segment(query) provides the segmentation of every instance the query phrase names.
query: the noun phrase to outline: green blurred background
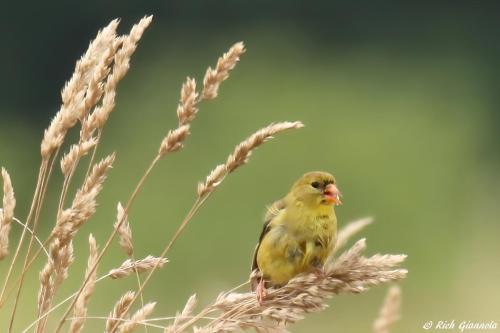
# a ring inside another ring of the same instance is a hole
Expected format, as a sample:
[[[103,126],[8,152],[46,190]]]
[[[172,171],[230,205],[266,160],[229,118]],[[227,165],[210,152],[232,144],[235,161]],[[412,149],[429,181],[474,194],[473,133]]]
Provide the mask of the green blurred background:
[[[259,233],[265,205],[284,195],[293,181],[307,170],[327,170],[336,175],[346,203],[336,211],[341,225],[362,216],[374,216],[377,222],[364,231],[370,253],[408,253],[409,276],[403,283],[403,319],[393,332],[419,332],[427,320],[500,320],[499,209],[500,69],[500,6],[493,2],[451,1],[410,3],[359,1],[222,1],[214,2],[177,0],[140,2],[104,1],[67,2],[63,1],[5,3],[0,15],[2,42],[0,57],[0,163],[10,171],[18,199],[17,216],[25,218],[37,175],[40,137],[60,105],[59,91],[95,33],[115,17],[122,18],[120,32],[125,32],[146,13],[156,16],[132,60],[131,70],[118,89],[117,106],[105,130],[99,156],[117,151],[117,160],[99,200],[101,206],[93,219],[81,230],[76,242],[76,261],[58,298],[74,290],[82,279],[87,255],[87,235],[92,231],[101,245],[111,230],[117,201],[126,201],[168,129],[174,127],[180,86],[187,74],[201,80],[206,67],[215,63],[218,56],[236,41],[244,40],[248,50],[215,101],[202,104],[184,151],[166,158],[150,176],[130,215],[138,257],[160,252],[195,199],[196,184],[246,136],[274,120],[302,120],[306,128],[280,136],[254,153],[250,163],[229,177],[193,220],[169,255],[171,262],[156,274],[145,294],[146,299],[159,301],[155,316],[172,316],[195,291],[204,306],[221,291],[229,289],[247,279],[253,249]],[[387,288],[381,287],[361,295],[333,298],[331,309],[311,316],[290,329],[295,332],[369,332]],[[107,281],[98,285],[90,305],[89,315],[106,315],[119,295],[136,284],[134,278],[121,281]],[[38,271],[44,265],[40,260],[27,279],[15,332],[31,322],[35,312]],[[57,173],[52,182],[40,232],[46,236],[54,222],[54,206],[59,194],[61,177]],[[100,268],[102,274],[126,258],[115,244]],[[88,320],[86,330],[102,330],[103,321]],[[2,332],[11,309],[0,312]],[[21,229],[14,227],[11,244],[15,245]],[[4,277],[9,261],[0,262],[0,275]]]

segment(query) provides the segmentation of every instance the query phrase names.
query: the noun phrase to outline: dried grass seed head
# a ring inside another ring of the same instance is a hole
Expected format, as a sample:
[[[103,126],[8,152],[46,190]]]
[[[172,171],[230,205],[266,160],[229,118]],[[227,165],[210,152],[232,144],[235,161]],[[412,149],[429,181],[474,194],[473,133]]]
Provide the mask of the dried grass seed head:
[[[1,174],[3,182],[3,196],[2,203],[3,207],[0,211],[0,260],[7,256],[8,254],[9,236],[11,228],[11,224],[14,218],[14,211],[16,204],[16,202],[14,190],[10,176],[6,169],[2,167],[1,170]]]
[[[119,242],[120,246],[125,252],[128,256],[132,256],[133,252],[134,252],[132,240],[132,231],[128,220],[128,216],[120,202],[117,205],[117,219],[114,226],[118,233],[120,238]]]
[[[194,309],[198,302],[196,294],[194,294],[189,297],[182,311],[177,313],[172,324],[167,327],[164,331],[164,333],[175,333],[179,331],[179,326],[189,319],[192,315]]]
[[[61,146],[67,131],[75,125],[79,119],[83,119],[88,110],[86,107],[91,105],[89,99],[85,100],[86,96],[96,95],[88,89],[95,72],[104,70],[96,67],[103,63],[102,58],[107,56],[106,51],[114,43],[116,36],[116,29],[118,25],[118,20],[113,20],[110,24],[99,32],[96,37],[90,44],[86,52],[76,64],[74,73],[61,92],[62,104],[58,112],[47,129],[45,130],[41,145],[41,156],[46,159],[57,149]],[[92,84],[90,89],[97,88],[99,84]]]
[[[93,269],[97,262],[99,254],[97,246],[96,241],[91,233],[89,236],[89,254],[86,272],[85,273],[85,279],[88,278],[88,282],[85,286],[82,292],[78,297],[75,304],[74,311],[74,318],[71,322],[69,332],[74,333],[79,333],[82,329],[85,322],[85,318],[87,314],[87,305],[91,296],[92,296],[95,287],[97,276],[97,269]]]
[[[179,122],[179,126],[190,124],[194,119],[198,111],[197,105],[198,103],[198,94],[196,90],[196,82],[194,79],[187,77],[185,82],[182,87],[181,92],[180,100],[177,109],[177,114]]]
[[[206,72],[204,79],[204,85],[202,93],[202,98],[208,100],[213,99],[217,97],[220,84],[229,77],[229,73],[236,65],[239,60],[240,56],[246,51],[243,42],[238,42],[233,45],[223,56],[219,58],[215,70],[209,67]]]
[[[73,245],[71,241],[63,244],[56,238],[51,243],[49,249],[49,255],[48,260],[39,274],[40,288],[38,295],[38,313],[42,314],[49,310],[51,304],[59,287],[68,276],[69,268],[74,261],[73,249]],[[42,329],[45,325],[46,319],[39,323],[38,329]]]
[[[106,323],[106,328],[105,333],[111,333],[122,321],[120,320],[126,317],[129,308],[133,301],[136,293],[132,291],[128,291],[119,299],[108,316]]]
[[[386,297],[382,306],[379,313],[379,317],[375,321],[373,325],[373,329],[374,333],[389,333],[393,325],[400,319],[401,303],[401,289],[398,285],[393,285],[388,291]]]
[[[120,333],[129,333],[133,331],[136,327],[152,313],[156,304],[156,302],[152,302],[145,305],[133,314],[129,320],[122,324],[119,328]]]
[[[238,145],[236,147],[233,153],[228,158],[226,162],[226,167],[228,172],[232,172],[242,165],[248,162],[250,156],[254,149],[255,149],[267,141],[273,138],[273,135],[286,130],[301,128],[305,126],[300,122],[296,121],[297,122],[287,122],[273,123],[259,130]]]
[[[117,40],[116,46],[120,46],[114,55],[114,64],[111,72],[104,85],[104,95],[101,107],[95,110],[91,120],[89,120],[89,126],[93,129],[101,129],[104,125],[109,117],[115,106],[116,89],[118,84],[128,72],[130,65],[130,60],[137,47],[137,45],[143,34],[152,21],[152,16],[146,16],[133,26],[129,34],[121,37]]]
[[[247,163],[249,158],[254,150],[261,145],[272,138],[276,134],[285,130],[302,128],[304,126],[301,122],[295,121],[297,122],[285,122],[273,123],[259,130],[237,145],[234,150],[229,156],[225,164],[218,165],[206,178],[205,182],[198,184],[197,192],[200,197],[203,196],[212,191],[219,185],[227,174],[233,172],[239,167]]]
[[[142,273],[150,270],[156,267],[161,268],[169,260],[165,258],[156,257],[149,255],[142,259],[134,261],[128,259],[122,263],[120,267],[111,270],[108,274],[112,279],[116,279],[125,277],[129,276],[135,272]]]
[[[167,135],[163,140],[160,146],[158,153],[160,157],[164,157],[168,153],[177,151],[183,147],[183,143],[187,137],[190,133],[190,126],[188,123],[187,125],[183,125],[173,130],[170,130]]]
[[[71,240],[82,224],[86,222],[95,213],[97,205],[96,199],[101,190],[107,174],[115,159],[115,154],[113,153],[94,165],[91,172],[87,177],[82,186],[76,193],[71,207],[62,211],[57,218],[56,225],[51,234],[63,242]]]
[[[96,138],[91,138],[87,140],[73,145],[72,145],[68,153],[61,158],[60,164],[63,175],[67,176],[70,172],[76,165],[79,159],[87,154],[97,143]]]

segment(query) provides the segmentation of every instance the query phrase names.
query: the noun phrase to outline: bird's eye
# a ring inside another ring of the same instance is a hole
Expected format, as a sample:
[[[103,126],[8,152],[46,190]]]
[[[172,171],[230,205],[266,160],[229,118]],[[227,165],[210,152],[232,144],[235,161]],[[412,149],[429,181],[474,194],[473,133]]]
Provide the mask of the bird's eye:
[[[312,181],[311,186],[315,188],[319,188],[320,187],[320,183],[316,181],[314,182],[313,183]]]

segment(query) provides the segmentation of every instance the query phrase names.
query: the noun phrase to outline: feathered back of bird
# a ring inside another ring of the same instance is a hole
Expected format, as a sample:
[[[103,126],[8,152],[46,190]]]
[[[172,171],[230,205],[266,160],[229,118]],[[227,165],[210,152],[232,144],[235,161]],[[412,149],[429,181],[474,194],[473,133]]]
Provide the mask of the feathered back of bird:
[[[284,198],[276,201],[269,206],[267,208],[264,218],[264,223],[268,223],[270,221],[279,214],[281,210],[285,209],[286,205]]]

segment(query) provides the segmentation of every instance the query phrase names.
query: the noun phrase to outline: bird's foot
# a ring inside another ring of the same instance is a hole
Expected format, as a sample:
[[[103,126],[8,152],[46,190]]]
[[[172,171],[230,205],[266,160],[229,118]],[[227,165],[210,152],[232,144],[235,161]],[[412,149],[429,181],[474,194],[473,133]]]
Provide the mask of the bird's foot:
[[[323,267],[321,266],[315,266],[312,271],[319,279],[324,279],[328,276],[327,275]]]
[[[256,291],[257,299],[259,303],[259,305],[263,306],[263,301],[266,295],[266,290],[265,283],[263,278],[261,278],[258,285],[257,286]]]

